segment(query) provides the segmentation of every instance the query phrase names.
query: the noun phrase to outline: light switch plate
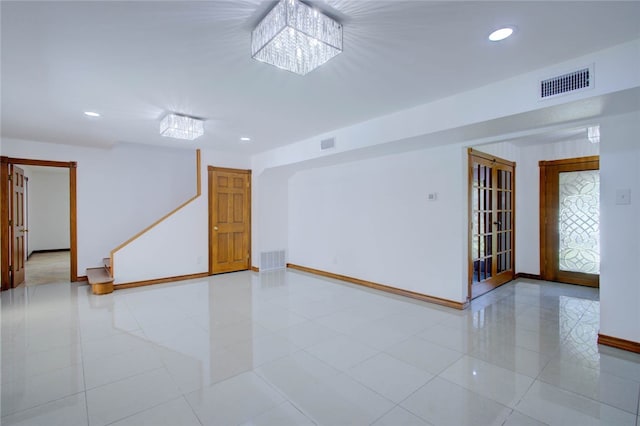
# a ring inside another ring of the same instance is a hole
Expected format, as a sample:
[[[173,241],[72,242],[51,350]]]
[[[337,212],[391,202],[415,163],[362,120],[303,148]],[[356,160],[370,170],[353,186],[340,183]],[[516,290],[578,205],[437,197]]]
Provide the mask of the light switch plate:
[[[631,203],[630,196],[631,190],[629,189],[618,189],[616,192],[616,204],[621,205],[629,204]]]
[[[438,197],[437,194],[438,193],[429,193],[427,196],[428,201],[436,201]]]

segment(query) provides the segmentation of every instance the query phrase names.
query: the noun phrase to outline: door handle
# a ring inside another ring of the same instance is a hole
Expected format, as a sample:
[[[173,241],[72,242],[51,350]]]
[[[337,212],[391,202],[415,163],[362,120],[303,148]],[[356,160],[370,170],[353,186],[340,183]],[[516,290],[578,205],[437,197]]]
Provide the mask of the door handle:
[[[500,226],[502,223],[500,221],[496,221],[495,223],[494,221],[494,225],[496,225]]]
[[[214,230],[217,231],[218,231],[218,226],[214,226]]]

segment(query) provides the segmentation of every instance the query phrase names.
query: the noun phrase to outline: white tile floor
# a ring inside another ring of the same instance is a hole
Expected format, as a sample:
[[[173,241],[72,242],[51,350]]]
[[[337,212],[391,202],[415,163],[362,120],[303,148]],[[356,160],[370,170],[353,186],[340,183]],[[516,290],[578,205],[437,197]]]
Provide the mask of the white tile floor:
[[[222,275],[207,279],[118,291],[106,296],[92,296],[88,287],[62,283],[23,288],[2,293],[1,400],[2,425],[121,425],[340,425],[639,425],[640,356],[596,345],[599,312],[598,291],[582,287],[518,280],[476,300],[466,312],[446,309],[295,272],[279,271],[260,275],[248,272]]]

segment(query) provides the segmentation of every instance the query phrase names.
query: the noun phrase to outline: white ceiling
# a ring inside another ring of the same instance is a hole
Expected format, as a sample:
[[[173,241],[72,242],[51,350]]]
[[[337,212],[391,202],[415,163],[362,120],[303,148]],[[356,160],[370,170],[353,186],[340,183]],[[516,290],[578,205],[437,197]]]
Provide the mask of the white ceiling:
[[[226,1],[54,2],[1,1],[1,113],[1,132],[3,137],[92,146],[106,146],[121,142],[220,149],[255,153],[453,94],[640,37],[640,2],[599,2],[491,2],[365,1],[331,0],[314,4],[338,17],[344,25],[344,52],[322,67],[303,77],[257,62],[250,58],[250,35],[252,27],[274,3],[257,0]],[[192,143],[158,136],[159,119],[170,111],[206,118],[205,135]],[[502,43],[489,43],[486,35],[502,25],[516,25],[516,34]],[[81,113],[87,110],[99,111],[103,117],[92,120]],[[252,136],[251,144],[239,144],[239,136]]]

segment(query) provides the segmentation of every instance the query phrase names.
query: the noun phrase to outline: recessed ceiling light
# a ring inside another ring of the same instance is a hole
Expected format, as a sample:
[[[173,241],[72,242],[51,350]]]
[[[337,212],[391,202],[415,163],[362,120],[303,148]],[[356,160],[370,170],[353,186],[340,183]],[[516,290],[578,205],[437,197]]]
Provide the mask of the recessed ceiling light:
[[[240,141],[244,142],[248,142],[252,140],[251,139],[250,137],[240,137]]]
[[[513,34],[513,28],[507,27],[503,28],[501,28],[497,30],[496,30],[489,35],[489,40],[492,41],[499,41],[503,40],[507,38]]]
[[[92,117],[100,117],[100,114],[96,112],[90,111],[86,111],[83,113],[87,116]]]

